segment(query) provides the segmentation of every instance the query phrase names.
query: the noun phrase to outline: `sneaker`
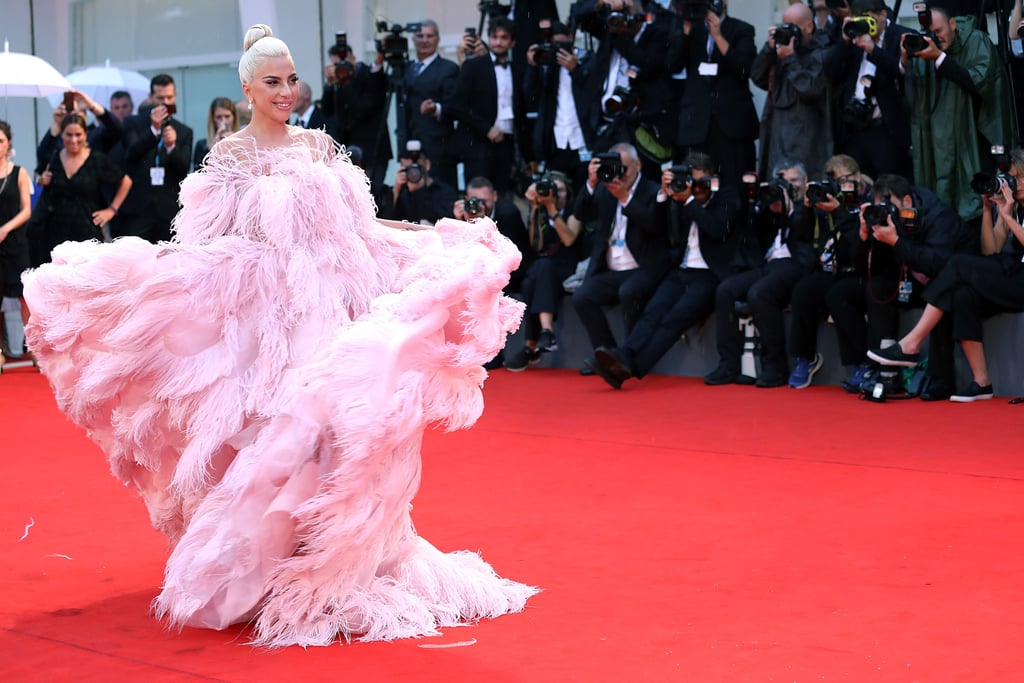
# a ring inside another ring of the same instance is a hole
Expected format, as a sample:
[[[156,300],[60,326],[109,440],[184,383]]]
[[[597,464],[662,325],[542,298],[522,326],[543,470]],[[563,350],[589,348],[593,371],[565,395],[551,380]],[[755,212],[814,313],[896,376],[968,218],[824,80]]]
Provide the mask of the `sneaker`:
[[[816,353],[813,359],[797,358],[794,369],[789,378],[788,383],[790,387],[798,389],[806,388],[811,385],[814,375],[820,370],[823,364],[823,358],[820,353]]]
[[[886,366],[897,366],[912,367],[918,364],[920,357],[920,353],[905,353],[902,349],[900,345],[897,343],[883,349],[868,350],[867,354],[868,358]]]
[[[967,389],[961,392],[956,392],[948,399],[953,402],[973,402],[979,400],[984,400],[993,398],[993,389],[991,384],[984,387],[979,386],[975,381],[971,381]]]
[[[558,348],[557,340],[552,330],[548,329],[542,329],[539,336],[536,348],[537,351],[543,353],[556,351]]]
[[[876,366],[868,363],[862,363],[857,366],[849,379],[845,380],[841,383],[843,389],[849,393],[857,394],[862,393],[864,383],[870,380],[876,372]]]
[[[505,369],[512,372],[520,372],[526,369],[530,365],[536,364],[541,358],[540,353],[534,349],[524,346],[522,349],[511,357],[505,359],[504,364]]]

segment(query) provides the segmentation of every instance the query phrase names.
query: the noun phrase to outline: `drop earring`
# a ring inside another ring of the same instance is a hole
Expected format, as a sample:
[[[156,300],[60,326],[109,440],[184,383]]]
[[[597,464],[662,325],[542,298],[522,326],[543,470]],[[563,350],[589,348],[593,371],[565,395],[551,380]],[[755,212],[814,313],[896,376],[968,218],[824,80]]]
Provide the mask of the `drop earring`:
[[[251,110],[253,109],[253,101],[254,100],[250,99],[248,101],[248,109]]]

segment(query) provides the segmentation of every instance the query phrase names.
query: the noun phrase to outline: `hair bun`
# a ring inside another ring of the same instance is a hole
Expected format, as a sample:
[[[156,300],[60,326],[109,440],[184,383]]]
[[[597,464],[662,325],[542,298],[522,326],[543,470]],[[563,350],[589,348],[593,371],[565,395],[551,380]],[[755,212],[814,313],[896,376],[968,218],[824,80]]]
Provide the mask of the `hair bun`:
[[[270,27],[264,24],[255,24],[248,29],[245,35],[243,43],[243,50],[247,51],[259,40],[265,37],[272,37],[273,33]]]

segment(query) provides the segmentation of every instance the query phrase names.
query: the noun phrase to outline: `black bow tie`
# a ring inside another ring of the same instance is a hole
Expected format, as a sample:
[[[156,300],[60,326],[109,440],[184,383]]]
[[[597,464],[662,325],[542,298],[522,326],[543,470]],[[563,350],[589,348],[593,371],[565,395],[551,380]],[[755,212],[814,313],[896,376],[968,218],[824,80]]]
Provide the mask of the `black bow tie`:
[[[501,62],[503,61],[495,61],[495,63],[494,63],[496,67],[507,68],[509,67],[509,62],[507,61]]]

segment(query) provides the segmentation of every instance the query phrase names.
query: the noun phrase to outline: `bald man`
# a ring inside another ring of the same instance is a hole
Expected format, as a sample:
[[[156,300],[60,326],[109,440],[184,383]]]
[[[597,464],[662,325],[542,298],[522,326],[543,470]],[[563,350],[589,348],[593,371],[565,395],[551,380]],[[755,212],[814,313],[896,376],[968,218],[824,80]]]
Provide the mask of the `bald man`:
[[[293,111],[293,124],[304,128],[324,130],[333,137],[337,137],[330,119],[323,112],[319,106],[312,101],[312,91],[310,85],[304,81],[300,81],[298,94]]]
[[[814,15],[806,4],[792,4],[783,13],[783,23],[769,28],[769,38],[755,59],[751,70],[751,79],[756,86],[768,92],[761,120],[759,168],[763,177],[781,161],[787,159],[803,162],[811,177],[819,177],[825,162],[833,154],[833,141],[830,104],[830,87],[825,68],[826,54],[825,38],[815,32]]]

